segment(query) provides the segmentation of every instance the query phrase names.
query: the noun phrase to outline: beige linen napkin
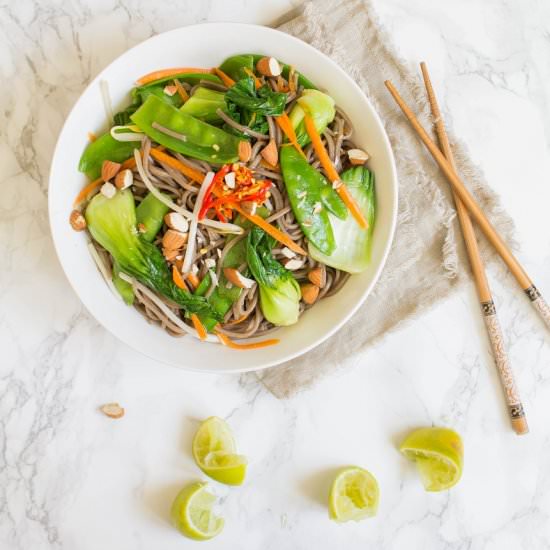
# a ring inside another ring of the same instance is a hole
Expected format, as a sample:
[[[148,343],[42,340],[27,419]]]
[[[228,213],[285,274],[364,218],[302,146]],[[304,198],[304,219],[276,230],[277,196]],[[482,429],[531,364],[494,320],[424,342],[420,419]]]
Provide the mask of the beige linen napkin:
[[[352,363],[352,357],[395,329],[399,324],[419,314],[458,288],[470,275],[469,268],[447,183],[393,102],[384,85],[384,79],[391,79],[408,103],[415,108],[424,127],[430,128],[429,110],[417,67],[408,66],[394,51],[390,40],[377,20],[369,0],[317,0],[302,7],[301,13],[281,25],[280,29],[309,43],[333,59],[356,80],[376,109],[385,125],[396,157],[399,182],[398,224],[393,247],[380,279],[362,307],[339,332],[314,350],[297,359],[258,373],[258,378],[276,397],[287,397],[309,386],[316,380]],[[448,131],[460,172],[490,219],[506,241],[510,243],[513,230],[511,219],[502,211],[497,197],[487,185],[480,171],[467,158],[464,148]],[[480,244],[485,261],[492,261],[496,255],[483,239]],[[331,41],[326,37],[345,37],[345,40]]]

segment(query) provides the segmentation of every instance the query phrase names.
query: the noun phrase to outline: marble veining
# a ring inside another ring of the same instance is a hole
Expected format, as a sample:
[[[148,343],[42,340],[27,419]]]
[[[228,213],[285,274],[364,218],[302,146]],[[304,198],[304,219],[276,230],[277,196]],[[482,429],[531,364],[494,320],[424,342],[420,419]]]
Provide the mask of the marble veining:
[[[72,292],[55,257],[47,221],[47,177],[55,140],[70,108],[89,80],[125,49],[158,32],[200,21],[229,20],[269,24],[300,0],[169,1],[115,0],[4,0],[0,2],[0,261],[0,549],[10,550],[175,549],[195,545],[177,534],[168,524],[169,503],[183,484],[201,478],[188,449],[198,420],[213,414],[228,418],[251,465],[246,485],[233,491],[216,485],[227,527],[208,547],[248,550],[375,548],[379,549],[534,550],[550,548],[550,428],[548,423],[550,334],[500,265],[489,273],[506,345],[532,433],[519,439],[512,433],[472,285],[352,361],[354,365],[287,401],[278,401],[251,377],[198,375],[159,365],[121,344],[95,323]],[[518,254],[540,290],[550,296],[549,168],[550,96],[550,4],[537,0],[469,0],[465,1],[375,0],[375,7],[407,62],[427,61],[446,117],[471,151],[517,224]],[[395,447],[410,428],[434,423],[453,426],[464,435],[467,462],[461,483],[449,493],[427,494],[422,490],[413,467],[400,457]],[[382,491],[378,517],[357,525],[335,525],[327,520],[326,493],[336,467],[352,463],[363,465],[377,476]],[[128,411],[122,420],[112,422],[96,412],[99,404],[118,400]]]

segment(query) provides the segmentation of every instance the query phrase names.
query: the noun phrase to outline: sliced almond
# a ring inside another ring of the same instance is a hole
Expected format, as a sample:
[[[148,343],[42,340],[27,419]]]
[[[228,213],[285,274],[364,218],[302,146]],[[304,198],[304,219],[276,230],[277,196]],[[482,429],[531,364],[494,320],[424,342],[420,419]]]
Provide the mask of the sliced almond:
[[[290,259],[294,258],[296,255],[296,253],[287,247],[286,246],[281,249],[281,253],[287,258]]]
[[[285,268],[291,271],[295,271],[301,268],[304,264],[304,260],[294,258],[282,261]]]
[[[69,219],[71,227],[76,231],[81,231],[85,229],[87,224],[85,219],[82,213],[78,210],[73,210],[70,215],[70,219]]]
[[[323,288],[326,284],[326,270],[322,267],[318,267],[309,271],[308,276],[308,280],[319,288]]]
[[[166,85],[163,90],[164,94],[165,94],[171,97],[172,96],[173,96],[177,93],[178,89],[176,85]]]
[[[275,76],[275,77],[281,75],[282,69],[280,63],[275,58],[266,56],[262,58],[257,62],[256,67],[257,70],[261,75],[270,77]]]
[[[316,202],[313,207],[312,213],[315,214],[316,214],[320,213],[322,209],[322,205],[320,202]]]
[[[255,283],[255,281],[244,276],[236,269],[232,268],[224,268],[223,272],[228,281],[234,285],[240,288],[247,289],[251,288]]]
[[[147,232],[147,228],[144,223],[138,223],[137,225],[137,229],[139,233],[143,233],[142,234]]]
[[[105,197],[110,199],[114,197],[116,193],[116,187],[111,183],[107,181],[101,187],[100,191]]]
[[[268,145],[262,149],[260,153],[264,160],[270,164],[274,166],[278,163],[278,152],[276,143],[274,139],[270,139]]]
[[[118,403],[108,403],[100,407],[100,411],[104,414],[110,418],[117,419],[122,417],[125,413],[125,409],[121,407]]]
[[[126,169],[117,173],[115,179],[115,185],[119,190],[123,190],[130,187],[133,183],[133,175],[132,170]]]
[[[164,248],[162,249],[163,255],[167,261],[172,262],[177,260],[179,255],[180,255],[180,251],[176,249],[168,249]]]
[[[319,294],[319,287],[313,284],[309,283],[304,284],[300,285],[302,295],[302,299],[305,303],[310,305],[314,303],[317,299]]]
[[[214,269],[216,266],[216,262],[215,260],[211,258],[208,258],[204,260],[204,264],[207,269]]]
[[[240,206],[244,212],[245,212],[250,215],[254,215],[256,213],[257,207],[257,203],[253,201],[241,201]]]
[[[247,162],[250,160],[252,151],[251,145],[249,141],[245,140],[241,140],[239,143],[238,148],[238,152],[239,160],[242,162]]]
[[[178,231],[182,233],[186,233],[189,228],[189,224],[187,220],[180,214],[176,212],[170,212],[164,216],[164,221],[167,226],[171,229]]]
[[[172,229],[168,229],[164,235],[162,239],[162,243],[163,247],[167,250],[180,250],[187,241],[188,237],[188,233],[184,233]]]
[[[101,174],[101,179],[106,182],[110,180],[115,177],[120,170],[122,164],[108,160],[104,160],[102,165]]]
[[[363,165],[368,161],[369,157],[368,153],[365,151],[357,148],[348,150],[347,154],[350,161],[352,165]]]

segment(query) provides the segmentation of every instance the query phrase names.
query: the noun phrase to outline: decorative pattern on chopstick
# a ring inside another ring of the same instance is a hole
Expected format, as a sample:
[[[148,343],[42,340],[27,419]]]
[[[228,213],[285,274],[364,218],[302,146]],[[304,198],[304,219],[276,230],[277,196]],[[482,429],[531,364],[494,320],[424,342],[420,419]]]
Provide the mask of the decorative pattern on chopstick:
[[[538,290],[533,284],[527,289],[525,289],[525,292],[531,301],[533,305],[547,325],[550,329],[550,307],[544,299]]]
[[[410,108],[402,98],[389,79],[385,84],[396,102],[403,112],[432,156],[439,166],[478,225],[512,273],[523,290],[527,290],[533,283],[517,259],[489,221],[480,207],[451,166],[432,139],[431,139]],[[532,303],[550,330],[550,317],[545,315],[545,307],[539,303]]]

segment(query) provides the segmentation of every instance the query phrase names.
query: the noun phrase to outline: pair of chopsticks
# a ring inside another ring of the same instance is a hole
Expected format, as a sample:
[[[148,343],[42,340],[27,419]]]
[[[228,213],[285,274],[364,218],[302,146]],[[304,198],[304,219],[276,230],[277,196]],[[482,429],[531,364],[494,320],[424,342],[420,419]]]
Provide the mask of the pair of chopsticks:
[[[387,88],[441,169],[451,185],[457,211],[486,326],[493,351],[493,355],[503,388],[509,415],[513,429],[519,436],[529,431],[524,411],[506,353],[503,337],[492,296],[470,217],[475,221],[501,257],[546,324],[550,329],[550,308],[521,265],[485,215],[460,178],[458,174],[437,100],[430,79],[426,64],[421,62],[421,69],[439,142],[439,147],[429,136],[416,117],[390,81],[385,82]]]

